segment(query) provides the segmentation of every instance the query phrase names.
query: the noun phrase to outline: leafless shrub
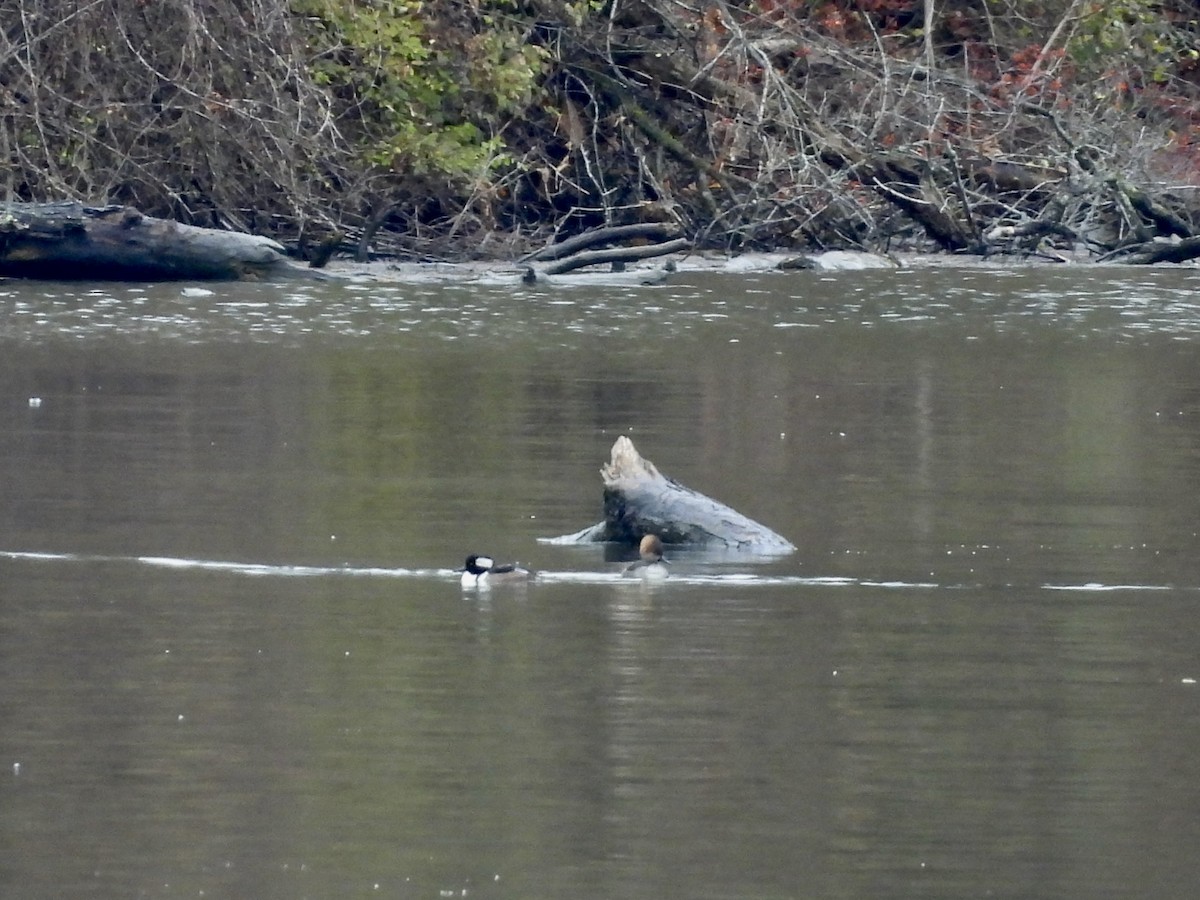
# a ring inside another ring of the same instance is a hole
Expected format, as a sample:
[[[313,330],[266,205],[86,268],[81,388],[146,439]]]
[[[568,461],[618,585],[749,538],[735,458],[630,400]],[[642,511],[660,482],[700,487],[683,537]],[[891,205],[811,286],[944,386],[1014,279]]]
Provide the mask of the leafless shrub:
[[[300,229],[355,213],[364,191],[350,148],[340,134],[330,98],[311,82],[305,44],[285,3],[274,0],[94,0],[73,4],[44,0],[0,0],[0,155],[0,193],[5,199],[32,201],[68,197],[95,203],[125,203],[196,224],[227,226],[267,233]]]
[[[1136,219],[1114,192],[1122,180],[1177,190],[1200,181],[1191,134],[1200,121],[1194,79],[1200,66],[1155,67],[1132,50],[1110,66],[1096,5],[1077,0],[913,4],[899,0],[860,2],[613,0],[602,13],[575,0],[425,4],[423,15],[440,18],[442,43],[486,41],[484,8],[504,11],[507,43],[489,45],[513,80],[505,103],[490,101],[477,71],[454,59],[462,103],[486,127],[495,155],[455,183],[364,152],[375,110],[353,86],[319,79],[322,64],[333,61],[369,87],[374,75],[331,29],[299,12],[313,4],[279,0],[0,0],[0,199],[124,203],[196,224],[235,227],[301,243],[342,233],[347,244],[410,252],[510,252],[524,236],[541,239],[595,225],[660,218],[679,222],[702,243],[719,246],[881,246],[921,225],[946,247],[972,245],[990,226],[1049,216],[1064,230],[1122,235]],[[1133,14],[1152,4],[1131,0],[1111,12],[1134,37],[1156,25]],[[1069,45],[1097,50],[1089,71],[1063,49]],[[1184,48],[1190,24],[1171,19],[1168,37]],[[517,98],[534,75],[545,76],[526,102]]]

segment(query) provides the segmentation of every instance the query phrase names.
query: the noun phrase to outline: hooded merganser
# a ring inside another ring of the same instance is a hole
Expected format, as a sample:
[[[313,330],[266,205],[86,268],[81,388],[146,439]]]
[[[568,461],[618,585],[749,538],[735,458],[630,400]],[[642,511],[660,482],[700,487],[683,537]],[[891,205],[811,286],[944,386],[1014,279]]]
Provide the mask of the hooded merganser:
[[[625,569],[623,575],[629,577],[638,577],[648,580],[659,580],[667,578],[669,562],[663,557],[663,545],[661,540],[657,535],[647,534],[641,540],[639,547],[640,559],[634,562]]]
[[[489,556],[472,554],[466,558],[460,584],[465,588],[484,588],[496,583],[523,583],[530,580],[534,573],[515,564],[496,565],[495,561]]]

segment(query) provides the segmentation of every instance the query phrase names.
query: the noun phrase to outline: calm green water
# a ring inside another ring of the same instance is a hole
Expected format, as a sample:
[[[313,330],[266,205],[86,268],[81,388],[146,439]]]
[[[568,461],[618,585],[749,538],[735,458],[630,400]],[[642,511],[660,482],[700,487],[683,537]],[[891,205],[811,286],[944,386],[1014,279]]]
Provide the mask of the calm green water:
[[[526,287],[508,283],[227,285],[197,297],[177,286],[0,284],[0,895],[17,897],[784,898],[1190,898],[1200,880],[1200,623],[1200,272],[1091,268],[734,275],[685,273],[667,287]],[[668,474],[765,523],[798,544],[795,556],[767,561],[674,552],[674,578],[651,589],[620,581],[620,550],[538,543],[600,519],[600,466],[621,433]],[[525,591],[463,594],[453,570],[467,553],[485,551],[547,572]]]

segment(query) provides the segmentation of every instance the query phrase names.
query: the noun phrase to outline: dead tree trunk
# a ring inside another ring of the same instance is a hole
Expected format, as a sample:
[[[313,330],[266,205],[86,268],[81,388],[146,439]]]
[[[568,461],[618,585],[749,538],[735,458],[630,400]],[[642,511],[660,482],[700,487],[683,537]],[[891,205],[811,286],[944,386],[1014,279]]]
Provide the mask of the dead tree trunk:
[[[288,263],[282,246],[265,237],[183,225],[176,222],[148,217],[133,208],[118,206],[95,208],[72,202],[30,204],[16,203],[0,204],[0,276],[51,279],[81,279],[137,281],[251,279],[302,271]]]
[[[1116,258],[1128,254],[1127,262],[1135,264],[1149,265],[1162,262],[1181,263],[1200,258],[1200,237],[1191,237],[1178,242],[1154,241],[1127,246],[1107,255],[1105,259]]]
[[[953,252],[966,250],[977,245],[970,229],[950,213],[950,205],[936,180],[933,168],[928,162],[915,157],[896,153],[877,154],[858,166],[854,171],[882,197],[903,211],[922,226],[928,235],[945,251]]]
[[[561,543],[618,542],[636,545],[644,534],[657,534],[665,543],[709,546],[763,555],[782,555],[794,552],[796,547],[784,537],[732,509],[661,474],[653,463],[641,456],[630,439],[621,435],[612,447],[610,462],[601,469],[604,486],[604,521],[574,534],[553,539]]]
[[[677,227],[661,223],[642,223],[630,225],[599,228],[542,249],[521,260],[550,260],[547,264],[539,269],[528,266],[523,277],[526,282],[540,281],[542,277],[567,273],[578,269],[607,263],[617,265],[653,258],[690,249],[692,243],[686,238],[671,236],[679,233]],[[655,242],[629,247],[609,247],[605,249],[586,249],[629,239],[648,239]],[[673,263],[669,263],[668,271],[674,271]]]

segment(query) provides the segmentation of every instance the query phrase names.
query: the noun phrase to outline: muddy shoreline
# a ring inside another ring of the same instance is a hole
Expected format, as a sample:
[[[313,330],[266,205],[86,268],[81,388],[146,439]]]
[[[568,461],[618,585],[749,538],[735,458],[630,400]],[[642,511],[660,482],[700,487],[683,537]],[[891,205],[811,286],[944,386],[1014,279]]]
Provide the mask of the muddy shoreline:
[[[733,256],[711,253],[681,254],[629,266],[625,271],[614,272],[603,266],[538,279],[546,284],[611,284],[641,286],[693,272],[729,274],[733,275],[807,271],[838,272],[871,270],[1059,268],[1065,266],[1109,266],[1126,268],[1129,264],[1096,262],[1086,254],[1062,257],[998,255],[989,257],[936,254],[878,254],[848,251],[830,251],[825,253],[803,254],[792,252],[750,253]],[[453,282],[520,283],[528,268],[527,264],[499,261],[434,262],[406,262],[386,259],[361,264],[347,260],[334,260],[321,272],[330,277],[354,280],[406,283]],[[675,264],[674,276],[662,272],[667,260]],[[797,259],[812,264],[796,264]],[[1194,269],[1196,264],[1182,264]]]

